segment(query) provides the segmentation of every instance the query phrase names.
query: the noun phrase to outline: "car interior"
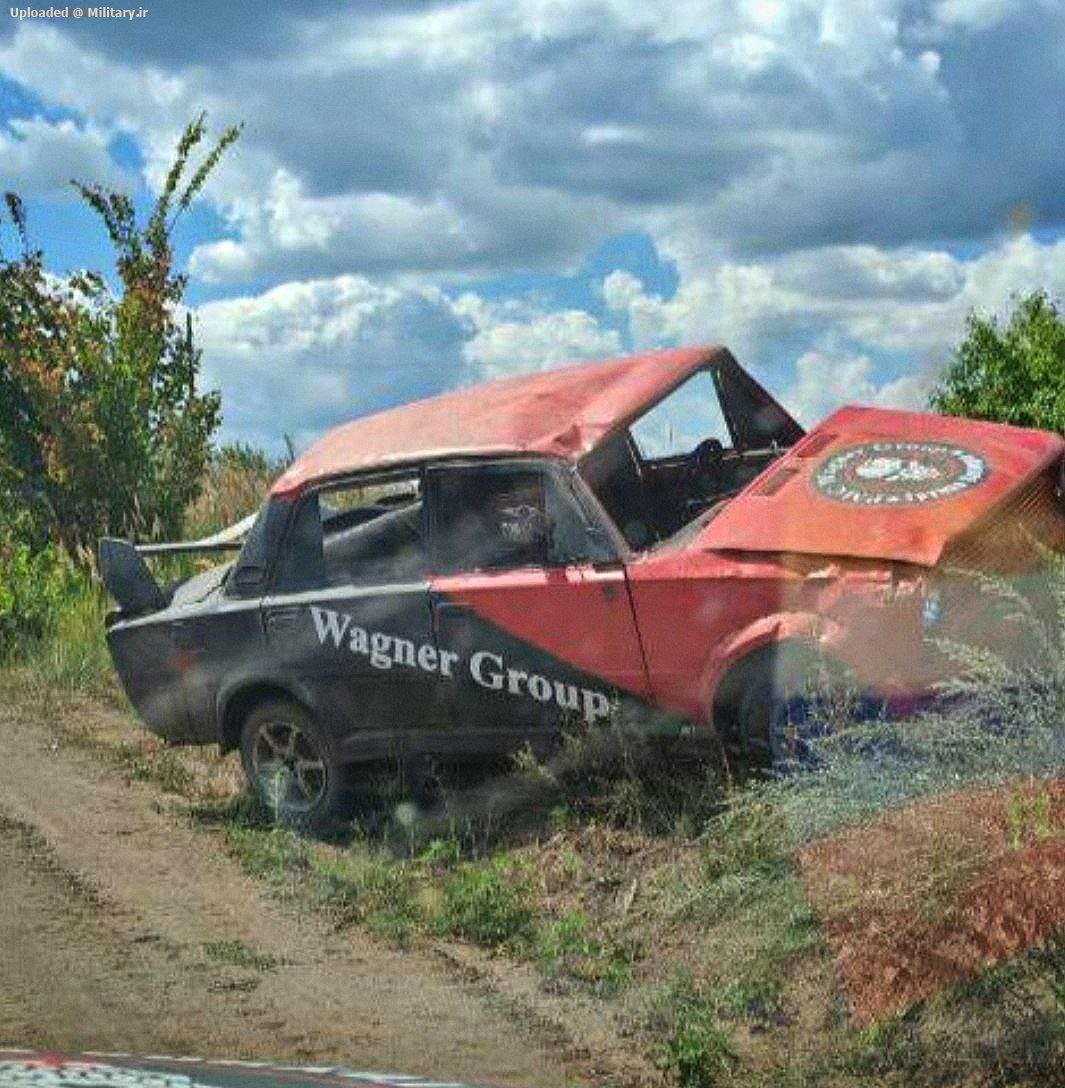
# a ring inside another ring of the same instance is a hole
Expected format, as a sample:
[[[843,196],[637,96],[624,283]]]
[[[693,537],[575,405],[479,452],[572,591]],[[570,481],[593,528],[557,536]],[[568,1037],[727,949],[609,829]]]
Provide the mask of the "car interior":
[[[632,548],[644,549],[669,538],[699,517],[719,509],[805,433],[756,382],[738,368],[722,367],[696,372],[636,420],[590,452],[581,462],[580,473]]]
[[[435,469],[429,491],[434,494],[433,568],[440,572],[493,569],[589,561],[611,554],[609,547],[588,538],[587,521],[576,502],[539,467],[488,463]],[[306,519],[311,523],[304,544],[320,555],[325,582],[400,580],[424,576],[428,561],[427,530],[422,491],[417,478],[409,478],[382,495],[380,488],[350,488],[323,494]]]
[[[341,488],[310,496],[301,506],[292,526],[278,583],[288,589],[302,585],[414,578],[424,574],[426,563],[420,484],[416,475],[386,484]]]
[[[425,571],[426,553],[422,528],[422,502],[418,499],[393,507],[378,504],[358,509],[359,519],[352,518],[348,512],[336,519],[344,526],[334,529],[329,519],[324,523],[325,535],[323,546],[327,581],[359,580],[378,577],[396,579],[419,576]]]

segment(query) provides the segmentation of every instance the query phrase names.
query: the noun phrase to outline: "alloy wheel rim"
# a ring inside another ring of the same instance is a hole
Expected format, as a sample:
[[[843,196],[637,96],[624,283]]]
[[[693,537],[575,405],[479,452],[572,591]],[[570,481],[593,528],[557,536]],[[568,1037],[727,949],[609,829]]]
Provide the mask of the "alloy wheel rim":
[[[257,731],[253,751],[253,769],[255,777],[272,807],[279,811],[299,814],[308,812],[317,805],[326,792],[328,781],[327,768],[317,743],[305,730],[289,721],[270,721],[262,724]]]

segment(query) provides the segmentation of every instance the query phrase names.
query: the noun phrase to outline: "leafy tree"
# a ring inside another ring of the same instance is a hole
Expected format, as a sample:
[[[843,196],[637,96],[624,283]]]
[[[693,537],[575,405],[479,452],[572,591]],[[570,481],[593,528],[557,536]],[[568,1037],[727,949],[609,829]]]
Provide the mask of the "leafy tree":
[[[935,411],[1065,433],[1065,317],[1045,292],[1037,291],[1019,300],[1004,329],[994,319],[970,313],[966,335],[930,400]]]
[[[5,508],[20,510],[21,536],[35,544],[54,539],[76,560],[86,561],[98,535],[142,536],[179,533],[184,510],[198,491],[221,414],[218,394],[197,392],[201,355],[194,342],[190,315],[180,313],[187,278],[174,270],[172,232],[177,219],[187,209],[240,129],[227,129],[186,182],[191,156],[207,135],[202,115],[185,129],[161,191],[145,223],[140,223],[130,197],[95,186],[73,183],[91,208],[101,217],[115,250],[119,292],[112,293],[99,275],[83,273],[62,281],[45,271],[42,253],[29,247],[24,209],[16,194],[6,194],[7,215],[21,247],[12,259],[0,250],[0,519]]]

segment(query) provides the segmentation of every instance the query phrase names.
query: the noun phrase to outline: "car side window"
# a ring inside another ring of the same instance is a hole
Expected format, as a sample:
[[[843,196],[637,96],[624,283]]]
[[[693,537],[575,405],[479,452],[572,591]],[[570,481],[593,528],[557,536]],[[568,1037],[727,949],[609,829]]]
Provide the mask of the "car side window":
[[[428,473],[432,534],[432,565],[438,572],[449,572],[555,566],[603,558],[603,546],[594,542],[576,501],[564,490],[554,475],[541,467],[516,464],[438,466]]]
[[[278,580],[278,589],[312,588],[316,586],[397,582],[423,577],[426,569],[426,549],[420,476],[415,474],[385,481],[349,484],[307,496],[297,512],[289,531]]]

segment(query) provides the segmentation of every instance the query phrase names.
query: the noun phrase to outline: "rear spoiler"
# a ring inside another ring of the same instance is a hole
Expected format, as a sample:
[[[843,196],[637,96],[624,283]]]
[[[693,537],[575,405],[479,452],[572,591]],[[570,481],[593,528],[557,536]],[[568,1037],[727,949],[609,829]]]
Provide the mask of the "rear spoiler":
[[[116,538],[102,538],[99,544],[99,570],[104,584],[124,614],[133,615],[154,612],[166,607],[169,595],[162,590],[149,569],[144,557],[163,554],[236,551],[243,547],[243,540],[256,520],[257,514],[252,514],[233,525],[211,536],[194,541],[169,543],[135,545],[128,541]]]
[[[256,520],[258,513],[252,513],[238,522],[210,536],[193,541],[134,545],[135,551],[141,555],[180,554],[199,552],[213,552],[238,551],[243,545],[244,538]]]

